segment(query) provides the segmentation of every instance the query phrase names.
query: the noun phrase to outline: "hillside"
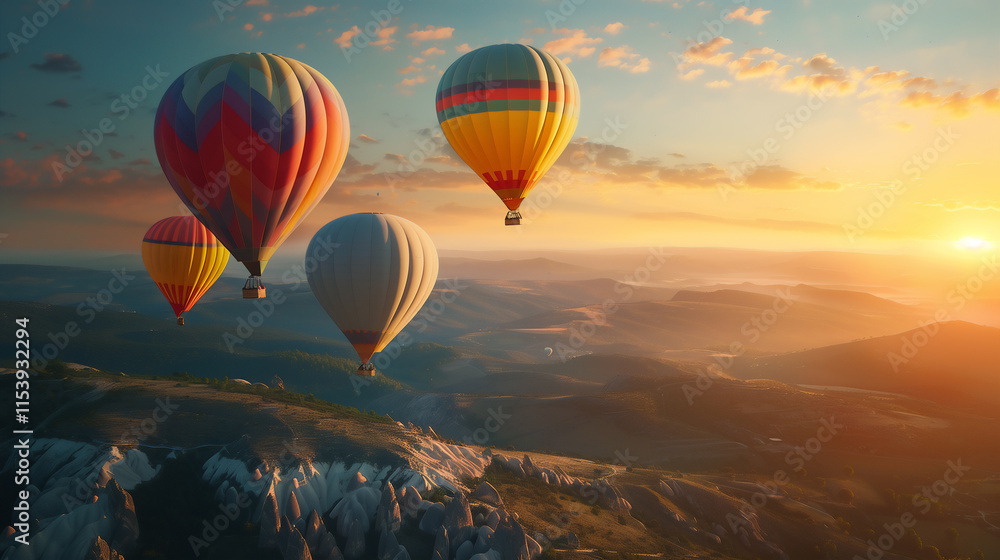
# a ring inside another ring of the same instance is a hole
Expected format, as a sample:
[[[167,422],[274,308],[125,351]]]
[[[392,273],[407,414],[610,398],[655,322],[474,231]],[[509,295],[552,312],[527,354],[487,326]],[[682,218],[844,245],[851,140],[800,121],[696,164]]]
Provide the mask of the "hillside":
[[[929,325],[894,335],[874,338],[783,355],[740,359],[730,373],[745,379],[762,378],[803,385],[838,386],[903,394],[951,405],[974,408],[984,414],[998,416],[1000,408],[1000,378],[997,367],[1000,362],[1000,329],[955,321]]]

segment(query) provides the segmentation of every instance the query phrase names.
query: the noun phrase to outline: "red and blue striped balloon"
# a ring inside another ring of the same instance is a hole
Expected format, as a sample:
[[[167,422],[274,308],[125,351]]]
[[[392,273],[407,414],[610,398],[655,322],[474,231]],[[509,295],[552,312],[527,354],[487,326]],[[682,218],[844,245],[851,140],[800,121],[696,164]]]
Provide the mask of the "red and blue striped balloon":
[[[254,276],[259,276],[274,252],[331,187],[345,160],[350,138],[347,110],[336,88],[318,71],[297,61],[276,54],[242,53],[217,57],[189,69],[170,86],[160,102],[154,123],[154,142],[160,164],[171,185],[190,210]]]

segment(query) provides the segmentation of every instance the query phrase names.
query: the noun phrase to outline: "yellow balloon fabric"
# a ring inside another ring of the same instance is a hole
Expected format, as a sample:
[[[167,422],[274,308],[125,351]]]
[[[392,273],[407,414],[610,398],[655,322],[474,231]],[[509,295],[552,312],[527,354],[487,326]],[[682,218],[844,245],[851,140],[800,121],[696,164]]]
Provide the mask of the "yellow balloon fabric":
[[[517,210],[523,200],[570,143],[579,119],[580,93],[576,79],[560,59],[533,47],[516,44],[503,44],[484,47],[463,55],[445,71],[438,86],[436,101],[437,116],[443,132],[453,149],[487,184],[512,211]]]
[[[145,267],[157,286],[169,302],[178,318],[192,307],[218,279],[228,263],[229,253],[217,240],[208,229],[192,216],[178,216],[164,219],[153,225],[145,235],[142,244],[142,256]]]

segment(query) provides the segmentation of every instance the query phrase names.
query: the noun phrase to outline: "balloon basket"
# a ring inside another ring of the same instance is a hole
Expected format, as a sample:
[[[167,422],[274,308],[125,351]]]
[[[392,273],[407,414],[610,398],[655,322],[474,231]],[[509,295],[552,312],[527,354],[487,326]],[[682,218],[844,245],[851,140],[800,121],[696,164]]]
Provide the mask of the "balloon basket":
[[[520,225],[521,221],[521,214],[517,211],[509,211],[506,216],[505,221],[505,225],[509,226],[514,225]]]
[[[180,326],[184,326],[185,322],[184,318],[182,317],[177,317],[177,325]]]
[[[257,299],[266,298],[266,288],[261,282],[259,277],[255,276],[250,276],[244,286],[242,291],[243,295],[243,299]]]
[[[376,372],[374,365],[370,362],[361,365],[358,370],[357,375],[361,377],[374,377]]]

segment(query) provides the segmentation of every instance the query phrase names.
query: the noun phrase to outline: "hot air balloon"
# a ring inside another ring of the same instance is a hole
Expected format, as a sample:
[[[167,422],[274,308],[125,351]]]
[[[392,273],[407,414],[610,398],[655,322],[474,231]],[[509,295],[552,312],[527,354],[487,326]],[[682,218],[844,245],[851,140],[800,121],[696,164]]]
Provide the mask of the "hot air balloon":
[[[245,298],[264,297],[265,291],[259,277],[275,251],[329,189],[345,161],[350,135],[348,117],[343,101],[334,86],[317,70],[285,56],[259,53],[240,53],[213,58],[188,70],[169,86],[158,107],[154,127],[154,143],[161,167],[176,193],[191,211],[248,270],[251,275],[243,292]]]
[[[506,225],[519,225],[521,216],[518,209],[522,201],[568,145],[576,128],[580,111],[578,83],[564,62],[540,49],[520,44],[502,44],[479,48],[460,57],[444,73],[437,88],[436,101],[437,117],[445,136],[454,150],[485,182],[506,205],[509,211],[505,220]]]
[[[175,216],[158,221],[146,233],[142,242],[142,258],[148,272],[175,312],[178,325],[184,325],[183,313],[189,310],[219,278],[229,261],[229,253],[217,241],[210,231],[192,216]]]
[[[375,372],[371,359],[374,353],[381,351],[409,322],[418,312],[432,291],[438,274],[438,257],[433,241],[418,225],[394,215],[375,213],[359,213],[341,217],[327,224],[316,233],[308,246],[307,255],[326,255],[316,259],[306,267],[308,282],[317,300],[353,346],[362,362],[357,374],[372,377]]]

